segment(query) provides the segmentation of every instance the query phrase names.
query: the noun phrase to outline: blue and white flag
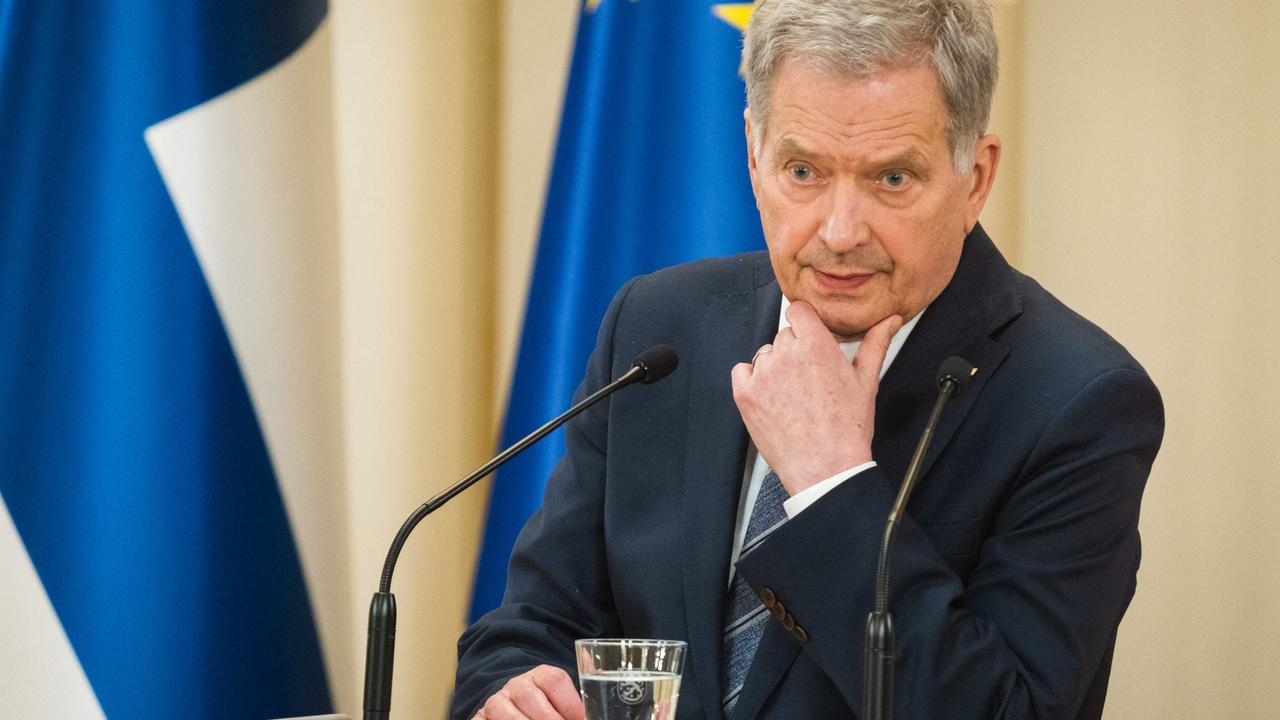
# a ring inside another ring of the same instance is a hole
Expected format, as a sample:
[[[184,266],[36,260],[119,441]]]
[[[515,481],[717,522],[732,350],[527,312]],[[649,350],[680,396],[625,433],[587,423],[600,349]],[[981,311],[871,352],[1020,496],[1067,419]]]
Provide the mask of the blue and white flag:
[[[632,276],[684,261],[764,248],[747,174],[743,116],[745,89],[737,74],[743,31],[752,3],[712,3],[701,0],[587,0],[580,19],[555,158],[502,441],[505,447],[565,409],[583,373],[602,316],[614,292]],[[562,432],[555,433],[499,471],[493,487],[472,605],[472,620],[500,603],[505,584],[507,563],[516,534],[541,501],[545,481],[564,448]]]
[[[339,328],[329,51],[325,0],[0,0],[0,499],[0,717],[259,718],[327,712],[332,706],[324,652],[340,632],[319,622],[338,600],[316,591],[344,574],[341,511],[325,503],[341,481]]]

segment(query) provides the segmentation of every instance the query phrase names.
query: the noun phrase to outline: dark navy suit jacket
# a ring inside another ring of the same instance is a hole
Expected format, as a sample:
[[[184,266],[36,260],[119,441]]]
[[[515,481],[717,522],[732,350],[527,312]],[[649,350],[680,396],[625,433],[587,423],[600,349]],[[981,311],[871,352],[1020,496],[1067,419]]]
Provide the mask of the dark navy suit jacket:
[[[954,279],[923,315],[880,385],[873,450],[878,467],[850,479],[789,521],[736,567],[776,607],[735,711],[735,718],[851,718],[860,708],[864,625],[872,603],[877,548],[891,504],[936,394],[934,374],[946,356],[961,355],[979,372],[945,411],[896,540],[890,597],[897,633],[896,717],[923,720],[982,718],[1091,719],[1100,717],[1118,625],[1134,591],[1140,551],[1137,524],[1142,490],[1161,440],[1164,416],[1158,392],[1139,364],[1116,342],[1009,266],[979,226],[967,239]],[[544,506],[522,531],[512,556],[505,602],[462,636],[453,718],[467,718],[509,678],[543,662],[574,671],[573,640],[592,636],[685,639],[689,644],[678,717],[720,719],[721,637],[729,558],[749,439],[731,396],[730,369],[774,337],[782,297],[765,253],[681,265],[633,280],[616,297],[604,320],[579,396],[621,374],[639,351],[662,342],[680,350],[679,369],[657,385],[628,389],[575,419],[567,428],[567,452],[547,486]]]

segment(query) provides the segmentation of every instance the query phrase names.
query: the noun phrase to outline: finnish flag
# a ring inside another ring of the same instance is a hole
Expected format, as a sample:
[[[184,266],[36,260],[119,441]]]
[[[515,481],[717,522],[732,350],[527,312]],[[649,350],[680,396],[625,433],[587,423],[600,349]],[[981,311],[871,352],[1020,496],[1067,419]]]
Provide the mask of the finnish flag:
[[[340,516],[342,458],[337,243],[327,4],[321,0],[0,0],[0,589],[0,716],[55,718],[259,718],[329,712],[333,649],[351,643],[341,619],[351,614],[342,586],[346,571]]]

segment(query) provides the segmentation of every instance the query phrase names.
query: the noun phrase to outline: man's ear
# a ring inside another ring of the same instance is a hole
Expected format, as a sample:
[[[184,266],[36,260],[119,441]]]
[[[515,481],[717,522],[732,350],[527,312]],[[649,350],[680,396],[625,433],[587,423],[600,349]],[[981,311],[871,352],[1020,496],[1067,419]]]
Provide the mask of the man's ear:
[[[743,113],[744,121],[744,127],[748,164],[748,169],[753,192],[758,198],[758,169],[753,132],[753,127],[750,109],[746,108]]]
[[[994,183],[1001,155],[1001,142],[995,134],[986,134],[977,140],[974,156],[974,163],[968,178],[969,184],[967,199],[966,233],[972,230],[976,224]]]

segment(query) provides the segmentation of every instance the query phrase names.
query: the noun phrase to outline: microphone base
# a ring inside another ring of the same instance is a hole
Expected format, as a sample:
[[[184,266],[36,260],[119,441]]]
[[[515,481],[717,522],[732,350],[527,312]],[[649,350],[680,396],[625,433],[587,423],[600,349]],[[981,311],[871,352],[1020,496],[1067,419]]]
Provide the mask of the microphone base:
[[[871,612],[867,620],[864,664],[862,720],[891,720],[893,713],[894,656],[894,633],[891,615],[887,612]]]
[[[373,595],[370,608],[364,693],[364,720],[389,720],[393,672],[396,618],[395,596],[389,592],[378,592]]]

